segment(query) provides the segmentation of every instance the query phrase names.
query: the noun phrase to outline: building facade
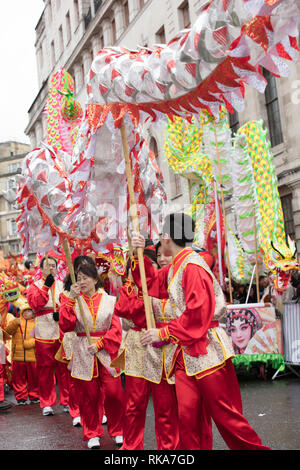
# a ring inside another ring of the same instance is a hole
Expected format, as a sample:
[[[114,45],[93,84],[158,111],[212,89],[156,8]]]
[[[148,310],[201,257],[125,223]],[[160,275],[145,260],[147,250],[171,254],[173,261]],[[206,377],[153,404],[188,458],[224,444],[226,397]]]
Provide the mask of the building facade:
[[[207,1],[201,0],[45,0],[45,8],[36,27],[36,50],[38,69],[39,92],[29,110],[29,122],[25,132],[29,137],[33,148],[38,145],[45,136],[46,125],[44,111],[51,77],[59,67],[63,67],[74,77],[76,98],[83,106],[86,101],[86,78],[93,59],[101,48],[114,45],[120,45],[134,49],[138,46],[150,47],[168,42],[181,30],[188,27],[196,19],[198,10]],[[268,85],[265,94],[258,94],[255,90],[247,88],[244,112],[230,116],[230,124],[233,131],[249,120],[262,119],[269,130],[278,178],[279,188],[285,219],[286,230],[299,244],[300,240],[300,136],[297,123],[297,113],[300,109],[300,66],[300,62],[291,66],[291,76],[279,80],[265,72]],[[190,201],[187,181],[171,172],[165,158],[163,149],[164,129],[157,126],[150,125],[145,131],[145,135],[156,156],[164,177],[170,210],[182,210]],[[230,200],[227,200],[228,220],[230,225],[234,226],[234,220],[230,210]]]
[[[12,141],[7,141],[9,142],[0,143],[0,250],[6,258],[10,254],[19,254],[21,247],[21,240],[17,230],[17,224],[16,219],[19,213],[16,203],[16,197],[17,183],[16,179],[21,170],[22,161],[25,156],[30,150],[30,145]]]

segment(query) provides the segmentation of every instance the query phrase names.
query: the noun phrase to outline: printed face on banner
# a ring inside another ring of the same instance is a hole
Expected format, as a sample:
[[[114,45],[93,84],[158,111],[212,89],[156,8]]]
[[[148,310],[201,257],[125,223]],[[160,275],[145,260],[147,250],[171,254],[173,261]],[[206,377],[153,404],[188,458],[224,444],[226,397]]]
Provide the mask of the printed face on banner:
[[[281,321],[276,319],[275,310],[273,306],[262,306],[250,304],[242,304],[233,306],[228,306],[226,321],[226,330],[231,339],[234,350],[236,354],[283,354]]]

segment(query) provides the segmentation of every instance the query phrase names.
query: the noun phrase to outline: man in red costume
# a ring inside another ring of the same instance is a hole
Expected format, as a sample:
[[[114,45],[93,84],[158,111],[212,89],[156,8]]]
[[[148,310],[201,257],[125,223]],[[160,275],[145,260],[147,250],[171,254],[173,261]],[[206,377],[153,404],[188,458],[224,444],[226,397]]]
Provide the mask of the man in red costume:
[[[8,352],[6,347],[5,342],[10,337],[6,334],[5,329],[9,321],[15,317],[8,313],[8,308],[9,304],[0,294],[0,411],[4,411],[12,407],[11,403],[5,400],[5,396],[4,383],[6,375],[6,370],[7,356]]]
[[[135,287],[129,272],[127,281],[120,290],[114,313],[120,318],[125,319],[125,323],[129,328],[121,347],[121,355],[125,355],[123,370],[126,377],[125,382],[126,401],[124,419],[124,429],[123,434],[124,442],[121,450],[144,450],[144,432],[148,402],[151,392],[155,417],[155,431],[158,450],[176,450],[179,440],[176,393],[173,379],[167,381],[165,372],[176,347],[171,344],[158,343],[156,348],[149,347],[145,348],[141,347],[140,340],[146,327],[145,309],[142,294]],[[156,326],[165,326],[169,318],[170,309],[167,302],[152,298],[152,307]],[[147,248],[144,253],[156,267],[156,256],[154,250]]]
[[[52,407],[56,404],[57,399],[56,392],[56,377],[59,389],[59,404],[64,406],[64,410],[68,412],[68,402],[69,396],[66,364],[55,359],[55,355],[60,347],[63,336],[59,328],[58,321],[59,296],[63,289],[63,285],[61,281],[55,279],[57,267],[57,262],[55,258],[49,256],[47,264],[45,257],[41,260],[40,266],[43,277],[39,280],[32,283],[28,289],[27,298],[28,303],[34,312],[35,316],[36,361],[39,380],[39,386],[40,406],[43,410],[43,416],[49,416],[54,414]]]
[[[185,214],[170,214],[165,221],[160,241],[165,255],[171,255],[173,260],[170,266],[157,270],[144,258],[149,295],[159,298],[169,298],[177,317],[165,327],[149,329],[141,341],[143,346],[164,340],[177,345],[169,375],[175,374],[175,383],[178,406],[180,438],[180,446],[182,450],[201,450],[201,411],[202,399],[207,411],[214,421],[222,437],[231,450],[265,450],[270,448],[262,445],[259,437],[242,414],[242,404],[238,382],[231,359],[234,354],[227,334],[219,325],[219,320],[226,314],[226,306],[222,290],[204,260],[192,250],[191,246],[194,236],[194,223],[190,217]],[[132,237],[132,245],[134,249],[144,247],[145,241],[142,235],[134,233]],[[132,264],[132,274],[136,284],[141,287],[140,276],[137,257]]]

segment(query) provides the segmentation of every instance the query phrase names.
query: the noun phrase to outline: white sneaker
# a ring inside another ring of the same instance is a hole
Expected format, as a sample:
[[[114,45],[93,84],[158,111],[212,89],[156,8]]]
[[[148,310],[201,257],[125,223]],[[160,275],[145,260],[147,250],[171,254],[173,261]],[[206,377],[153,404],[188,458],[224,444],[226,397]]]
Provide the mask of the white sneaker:
[[[88,448],[91,449],[99,449],[100,447],[100,441],[99,437],[95,437],[90,439],[89,438],[88,444]]]
[[[69,413],[69,406],[67,405],[66,404],[63,408],[63,410],[65,413]]]
[[[81,425],[81,417],[79,416],[75,417],[74,417],[72,422],[74,427],[82,426]]]
[[[47,406],[43,408],[42,412],[43,416],[49,416],[54,415],[53,409],[49,406]]]
[[[102,420],[102,424],[106,424],[107,422],[107,418],[104,414]]]
[[[114,436],[113,439],[115,441],[116,445],[121,446],[122,446],[123,442],[123,436],[121,435],[116,435],[118,436]]]

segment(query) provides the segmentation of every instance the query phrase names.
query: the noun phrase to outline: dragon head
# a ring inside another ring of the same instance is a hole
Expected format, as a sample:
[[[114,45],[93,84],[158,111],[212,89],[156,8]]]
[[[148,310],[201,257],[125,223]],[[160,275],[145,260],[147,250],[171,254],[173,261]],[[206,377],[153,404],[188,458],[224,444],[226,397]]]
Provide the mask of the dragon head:
[[[287,289],[291,276],[292,270],[300,270],[300,266],[296,257],[297,253],[297,249],[294,241],[292,241],[289,236],[287,239],[287,243],[282,242],[271,242],[271,249],[266,253],[264,257],[264,263],[267,268],[276,276],[274,281],[274,285],[278,293],[281,294]]]

